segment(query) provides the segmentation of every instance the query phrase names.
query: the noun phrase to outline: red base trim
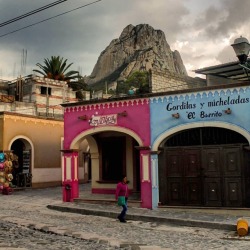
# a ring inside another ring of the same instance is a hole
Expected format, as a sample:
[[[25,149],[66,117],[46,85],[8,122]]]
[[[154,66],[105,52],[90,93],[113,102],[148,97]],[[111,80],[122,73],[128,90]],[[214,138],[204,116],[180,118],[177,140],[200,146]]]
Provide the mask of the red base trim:
[[[92,188],[92,193],[99,194],[115,194],[115,189],[105,189],[101,188],[103,189],[96,188]]]
[[[95,194],[111,194],[115,195],[116,189],[102,189],[104,188],[100,189],[96,188],[92,188],[92,193]],[[131,191],[130,189],[128,192],[128,193],[130,196],[132,192]]]

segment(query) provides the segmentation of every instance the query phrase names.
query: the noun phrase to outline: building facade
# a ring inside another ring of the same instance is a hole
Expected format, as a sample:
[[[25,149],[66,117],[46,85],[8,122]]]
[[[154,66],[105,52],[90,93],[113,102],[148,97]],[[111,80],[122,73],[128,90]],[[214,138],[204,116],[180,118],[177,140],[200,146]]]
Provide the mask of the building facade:
[[[250,88],[248,83],[242,83],[214,86],[209,86],[193,89],[188,89],[150,94],[142,98],[134,97],[128,97],[117,100],[102,100],[78,103],[64,104],[64,119],[65,123],[64,138],[64,149],[68,153],[63,157],[70,158],[73,154],[76,160],[81,153],[80,143],[85,139],[88,141],[89,149],[88,153],[91,159],[92,183],[92,193],[113,193],[120,174],[126,174],[130,181],[129,186],[131,191],[140,193],[142,207],[153,208],[157,207],[159,203],[164,205],[232,207],[248,207],[250,195],[249,147],[250,137],[250,118],[247,114],[250,107]],[[71,167],[71,161],[64,160],[66,173]],[[72,178],[71,174],[66,174],[68,183]],[[77,160],[73,163],[76,170],[78,168]],[[79,172],[75,171],[76,175],[74,177],[77,182]]]
[[[61,153],[63,137],[63,120],[45,119],[34,116],[17,114],[9,112],[0,112],[0,148],[4,151],[12,151],[18,158],[18,166],[13,167],[13,173],[14,177],[13,184],[18,187],[30,187],[37,188],[61,185],[62,176],[61,173]]]
[[[234,84],[217,87],[210,87],[196,91],[187,91],[151,98],[150,106],[151,128],[151,145],[153,151],[157,150],[161,153],[151,160],[157,165],[158,175],[159,199],[156,195],[154,203],[160,202],[167,205],[179,205],[239,207],[249,206],[249,153],[250,131],[250,118],[247,114],[250,107],[250,91],[249,84]]]
[[[0,111],[15,112],[15,113],[31,115],[43,117],[59,118],[62,119],[63,117],[63,110],[60,104],[70,102],[74,102],[78,100],[76,97],[76,92],[67,86],[67,82],[51,79],[40,77],[34,75],[30,77],[22,78],[9,82],[0,82],[0,100],[1,102]]]
[[[127,99],[115,101],[103,101],[96,103],[96,101],[91,101],[86,104],[70,104],[66,105],[64,115],[64,150],[77,150],[79,158],[83,155],[89,155],[91,162],[91,169],[92,193],[113,193],[118,180],[125,174],[130,181],[129,187],[132,192],[140,192],[143,198],[142,203],[144,207],[150,207],[152,198],[151,196],[150,169],[150,152],[149,148],[150,142],[150,135],[149,100],[144,98],[138,99]],[[86,140],[89,146],[89,151],[81,145]],[[65,182],[72,180],[71,175],[66,173]],[[65,172],[70,168],[67,164]],[[85,168],[84,175],[89,170]],[[64,161],[68,164],[70,162]]]
[[[13,170],[14,179],[13,183],[15,187],[29,187],[36,188],[52,186],[57,186],[62,184],[61,162],[61,152],[63,141],[63,133],[64,129],[63,120],[63,109],[61,103],[77,101],[75,91],[68,87],[67,82],[43,78],[43,77],[32,76],[24,79],[19,79],[12,82],[0,82],[0,151],[10,151],[18,156],[18,168]]]

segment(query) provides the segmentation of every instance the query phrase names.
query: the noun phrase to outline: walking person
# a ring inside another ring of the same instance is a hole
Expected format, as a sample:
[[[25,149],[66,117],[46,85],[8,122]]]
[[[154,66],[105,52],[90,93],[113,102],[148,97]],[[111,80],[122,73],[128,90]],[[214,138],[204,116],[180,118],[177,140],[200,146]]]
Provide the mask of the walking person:
[[[125,176],[123,176],[120,183],[117,184],[115,196],[117,201],[118,201],[118,205],[122,206],[122,210],[118,217],[116,218],[118,218],[120,222],[126,223],[125,216],[126,218],[127,208],[128,192],[127,177]]]

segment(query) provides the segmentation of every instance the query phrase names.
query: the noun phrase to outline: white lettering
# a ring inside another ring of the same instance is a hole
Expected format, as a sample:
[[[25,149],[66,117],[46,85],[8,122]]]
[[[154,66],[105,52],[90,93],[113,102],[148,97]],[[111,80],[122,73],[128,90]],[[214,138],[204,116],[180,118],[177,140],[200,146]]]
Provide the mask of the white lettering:
[[[113,125],[117,124],[117,115],[115,114],[111,114],[113,115],[96,116],[93,116],[91,120],[90,121],[90,126],[100,126]]]

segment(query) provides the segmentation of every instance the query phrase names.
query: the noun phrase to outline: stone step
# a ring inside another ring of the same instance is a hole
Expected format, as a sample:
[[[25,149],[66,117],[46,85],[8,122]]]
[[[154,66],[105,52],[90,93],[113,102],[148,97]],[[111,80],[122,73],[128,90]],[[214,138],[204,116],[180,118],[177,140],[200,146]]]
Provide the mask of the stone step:
[[[112,205],[110,204],[114,205],[118,203],[117,202],[115,199],[110,199],[94,198],[93,199],[87,198],[75,198],[74,201],[76,203],[82,203],[97,204]],[[130,207],[141,207],[141,201],[139,200],[129,200],[128,203]]]

